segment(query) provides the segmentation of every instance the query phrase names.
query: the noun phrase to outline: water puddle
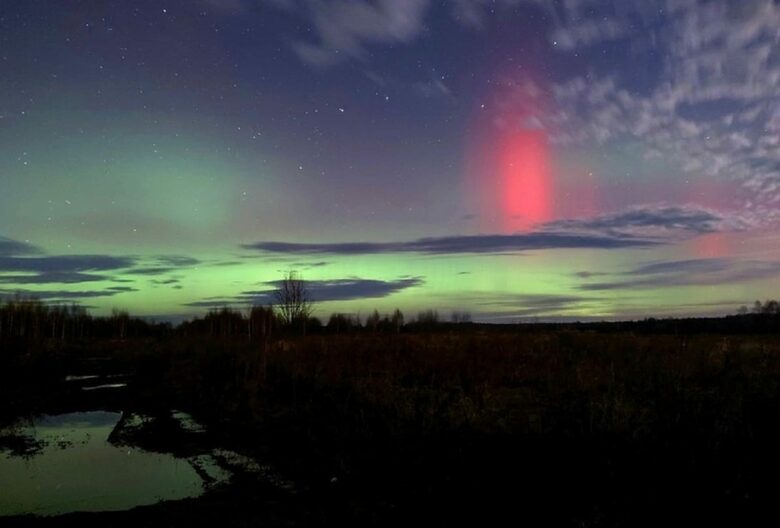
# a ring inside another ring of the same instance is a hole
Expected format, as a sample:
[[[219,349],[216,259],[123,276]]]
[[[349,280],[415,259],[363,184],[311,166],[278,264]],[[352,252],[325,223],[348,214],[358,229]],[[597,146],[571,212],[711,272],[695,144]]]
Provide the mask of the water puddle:
[[[23,514],[54,515],[77,511],[101,511],[124,510],[141,505],[199,496],[211,486],[228,481],[231,473],[222,468],[210,452],[184,457],[141,449],[116,438],[121,437],[123,427],[144,422],[144,418],[112,412],[94,411],[40,417],[29,423],[20,423],[0,433],[0,516]],[[193,421],[185,427],[196,431],[199,425]]]
[[[127,386],[127,383],[113,383],[111,384],[104,384],[93,386],[81,387],[81,391],[91,391],[95,390],[108,389],[123,388]]]
[[[100,378],[100,375],[69,375],[65,377],[65,382],[74,382],[91,380]]]

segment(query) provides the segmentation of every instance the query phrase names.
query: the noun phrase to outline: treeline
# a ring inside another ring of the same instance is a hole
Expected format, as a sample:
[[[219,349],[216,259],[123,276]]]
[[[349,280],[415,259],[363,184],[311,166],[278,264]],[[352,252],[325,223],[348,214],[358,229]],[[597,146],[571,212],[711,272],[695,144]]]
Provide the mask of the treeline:
[[[713,334],[718,335],[733,334],[737,335],[760,334],[771,334],[780,332],[780,302],[773,300],[762,301],[756,301],[751,308],[741,306],[735,315],[729,315],[721,317],[657,318],[648,318],[637,321],[598,322],[559,324],[538,324],[533,326],[547,330],[565,327],[592,330],[601,333],[608,333],[631,332],[638,334],[653,335],[692,335]]]
[[[173,332],[170,323],[154,323],[130,316],[127,312],[114,310],[110,316],[93,316],[83,307],[75,304],[67,305],[48,305],[37,299],[17,296],[0,304],[0,341],[19,340],[31,341],[54,340],[67,341],[89,339],[123,339],[127,338],[161,336]]]
[[[434,309],[422,311],[409,320],[398,308],[391,313],[380,314],[376,309],[364,318],[357,314],[341,313],[332,313],[326,321],[317,317],[309,316],[304,319],[298,317],[290,321],[271,306],[264,307],[256,306],[247,311],[238,310],[228,307],[210,310],[205,316],[182,322],[175,331],[182,336],[204,336],[227,339],[242,337],[253,339],[267,339],[274,335],[307,334],[395,333],[404,331],[429,330],[448,326]],[[448,322],[459,324],[470,323],[471,317],[468,312],[453,312]]]
[[[375,310],[366,316],[347,313],[333,313],[325,320],[313,316],[299,317],[289,321],[274,306],[256,306],[246,310],[224,307],[184,322],[175,327],[169,323],[158,323],[131,316],[126,312],[115,310],[108,316],[93,316],[84,307],[77,305],[48,305],[38,299],[17,296],[0,304],[0,341],[40,341],[44,340],[75,341],[89,339],[159,338],[168,336],[260,340],[292,335],[335,335],[344,334],[454,331],[460,329],[491,331],[508,326],[472,323],[469,312],[457,311],[450,313],[448,318],[442,318],[436,310],[424,310],[408,318],[399,309],[383,314]],[[744,305],[734,315],[717,318],[675,318],[663,319],[649,318],[638,321],[569,323],[538,323],[512,325],[520,331],[528,329],[549,330],[568,328],[601,332],[636,332],[642,334],[771,333],[780,331],[780,301],[755,301],[751,309]]]
[[[738,315],[746,315],[750,314],[759,315],[780,315],[780,302],[773,300],[767,300],[762,303],[760,300],[756,300],[751,309],[744,305],[738,310]]]
[[[210,310],[204,317],[191,319],[180,324],[176,329],[178,334],[185,336],[206,336],[227,339],[241,337],[264,339],[270,337],[283,326],[282,319],[271,307],[264,307],[254,306],[247,313],[227,307]]]
[[[398,308],[393,313],[381,314],[375,310],[367,316],[345,313],[333,313],[326,321],[312,316],[288,322],[282,314],[272,306],[255,306],[245,311],[226,307],[210,310],[205,316],[193,318],[174,327],[169,323],[157,323],[130,316],[127,312],[115,310],[108,316],[93,316],[83,307],[76,304],[64,305],[49,305],[35,298],[17,296],[0,304],[0,341],[17,340],[33,341],[50,340],[70,341],[88,339],[119,339],[173,336],[209,337],[223,339],[246,338],[253,340],[295,334],[340,334],[365,332],[382,333],[396,333],[415,330],[429,330],[445,326],[436,310],[421,311],[409,320]],[[450,323],[470,323],[470,315],[466,312],[453,312]]]

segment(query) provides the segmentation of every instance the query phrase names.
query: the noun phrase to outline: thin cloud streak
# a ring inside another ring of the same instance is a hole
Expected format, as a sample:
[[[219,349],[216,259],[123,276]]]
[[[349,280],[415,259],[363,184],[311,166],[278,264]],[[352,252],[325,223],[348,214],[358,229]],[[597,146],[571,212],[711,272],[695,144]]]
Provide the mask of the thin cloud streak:
[[[780,262],[768,261],[738,261],[727,259],[694,259],[692,260],[649,263],[622,274],[616,274],[616,280],[587,283],[577,286],[582,291],[594,291],[623,290],[688,286],[714,286],[724,284],[738,284],[758,280],[774,278],[780,276]],[[625,276],[632,277],[625,280]]]
[[[0,257],[6,256],[23,255],[37,254],[41,252],[38,248],[28,243],[18,241],[8,238],[0,236]]]
[[[119,286],[100,290],[70,291],[66,290],[0,290],[0,299],[5,300],[10,300],[17,296],[37,298],[49,302],[61,302],[73,300],[115,296],[122,293],[127,293],[140,291],[138,289],[130,287]]]
[[[589,249],[604,250],[651,247],[695,236],[743,229],[746,225],[743,219],[727,217],[717,212],[692,205],[678,206],[656,204],[636,207],[623,211],[586,218],[565,219],[545,224],[537,231],[528,233],[464,235],[424,238],[409,241],[391,242],[296,243],[276,241],[265,241],[242,245],[244,249],[287,254],[310,254],[361,255],[399,253],[415,253],[436,255],[451,254],[494,254],[541,250],[566,249]]]
[[[313,302],[342,301],[383,298],[410,288],[423,285],[425,281],[422,277],[406,277],[395,280],[386,281],[382,280],[354,278],[306,281],[306,288]],[[226,298],[211,298],[186,304],[185,306],[214,308],[237,305],[264,305],[276,303],[275,293],[281,282],[277,281],[265,283],[269,288],[256,291],[246,291],[234,297]]]
[[[411,241],[378,243],[370,242],[338,243],[295,243],[270,241],[243,245],[242,248],[274,253],[307,254],[363,255],[395,253],[416,253],[436,255],[449,254],[493,254],[546,249],[616,249],[653,247],[661,242],[630,237],[617,237],[560,233],[540,233],[505,235],[482,235],[423,238]]]

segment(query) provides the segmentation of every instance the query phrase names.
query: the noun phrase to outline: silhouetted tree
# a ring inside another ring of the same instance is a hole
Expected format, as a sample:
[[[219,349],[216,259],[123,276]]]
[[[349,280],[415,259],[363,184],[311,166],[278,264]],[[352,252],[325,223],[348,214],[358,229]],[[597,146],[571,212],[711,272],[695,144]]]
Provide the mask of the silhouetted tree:
[[[466,323],[471,322],[471,313],[464,311],[453,311],[451,315],[451,322],[458,324],[461,323]]]
[[[351,314],[333,313],[330,317],[327,324],[327,329],[332,332],[337,334],[343,332],[349,332],[359,326],[359,322]]]
[[[313,310],[313,301],[302,277],[294,271],[290,271],[286,275],[280,282],[278,289],[274,293],[277,308],[284,323],[289,326],[300,324],[304,335],[306,330],[306,323],[310,316]]]
[[[274,325],[275,319],[274,313],[271,307],[254,306],[250,309],[247,321],[248,323],[248,329],[249,339],[267,339],[271,334]]]
[[[64,341],[71,339],[100,338],[121,338],[160,335],[170,332],[170,325],[166,323],[157,324],[130,317],[127,312],[115,310],[107,317],[92,317],[85,308],[76,304],[68,305],[48,305],[37,298],[26,298],[18,295],[0,304],[0,340],[20,340],[37,342],[42,340],[53,339]]]
[[[366,328],[370,329],[372,332],[376,332],[378,329],[381,321],[381,317],[378,311],[375,309],[372,314],[369,315],[366,320]]]
[[[115,327],[117,336],[120,340],[124,340],[126,336],[127,330],[127,326],[130,319],[129,314],[125,311],[121,311],[115,308],[112,311],[111,319]]]
[[[780,314],[780,303],[775,300],[767,300],[762,304],[760,300],[756,300],[753,305],[753,309],[752,310],[754,314],[771,315]]]
[[[426,310],[418,313],[417,319],[417,323],[428,326],[437,324],[439,319],[438,312],[435,310]]]
[[[391,322],[394,327],[396,332],[400,332],[400,331],[404,324],[404,315],[400,310],[396,308],[391,318]]]

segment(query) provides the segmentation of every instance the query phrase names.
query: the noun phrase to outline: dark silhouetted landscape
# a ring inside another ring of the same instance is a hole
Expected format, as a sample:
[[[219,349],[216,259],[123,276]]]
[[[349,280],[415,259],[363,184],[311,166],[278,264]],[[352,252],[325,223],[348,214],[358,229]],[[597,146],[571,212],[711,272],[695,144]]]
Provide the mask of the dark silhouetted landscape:
[[[117,413],[105,441],[116,446],[170,455],[198,467],[207,457],[223,476],[199,468],[204,490],[188,498],[130,508],[128,512],[66,513],[52,517],[8,517],[3,524],[24,526],[187,525],[205,520],[228,526],[264,525],[397,525],[401,523],[493,523],[510,514],[534,526],[655,526],[671,519],[696,525],[742,523],[772,512],[778,490],[780,428],[775,418],[780,410],[780,316],[774,303],[758,303],[756,311],[717,319],[673,319],[615,323],[490,325],[467,322],[440,322],[432,310],[405,322],[401,312],[360,320],[335,314],[325,325],[303,311],[306,321],[295,320],[295,313],[257,307],[246,313],[225,308],[177,325],[148,323],[122,313],[96,318],[79,309],[48,308],[35,300],[17,299],[0,308],[2,381],[0,449],[32,462],[48,449],[69,450],[72,446],[36,436],[28,426],[43,417],[75,413]]]

